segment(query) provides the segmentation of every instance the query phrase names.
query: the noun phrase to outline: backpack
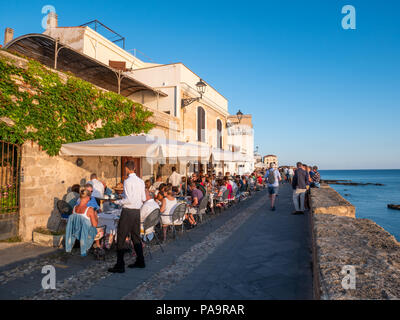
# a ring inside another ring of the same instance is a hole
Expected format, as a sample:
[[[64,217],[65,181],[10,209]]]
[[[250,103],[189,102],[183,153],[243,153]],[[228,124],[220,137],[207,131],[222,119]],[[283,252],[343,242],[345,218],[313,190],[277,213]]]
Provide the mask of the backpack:
[[[275,170],[269,170],[269,173],[267,179],[269,184],[271,184],[271,185],[275,183],[275,173],[274,175]]]

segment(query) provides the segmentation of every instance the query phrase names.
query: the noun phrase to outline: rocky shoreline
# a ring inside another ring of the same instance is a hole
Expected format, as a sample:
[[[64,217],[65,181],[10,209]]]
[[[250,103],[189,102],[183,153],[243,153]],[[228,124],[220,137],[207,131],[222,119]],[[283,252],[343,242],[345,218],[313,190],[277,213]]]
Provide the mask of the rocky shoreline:
[[[366,183],[354,182],[351,180],[321,180],[321,183],[332,184],[340,185],[359,186],[373,185],[376,186],[384,186],[384,184],[378,183],[369,183],[371,182]]]

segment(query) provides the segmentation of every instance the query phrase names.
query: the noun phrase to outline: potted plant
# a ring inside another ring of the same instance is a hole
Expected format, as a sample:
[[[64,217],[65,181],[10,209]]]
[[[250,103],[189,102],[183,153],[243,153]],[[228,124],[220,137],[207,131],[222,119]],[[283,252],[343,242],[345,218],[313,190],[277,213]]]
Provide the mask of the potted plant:
[[[53,231],[43,227],[39,227],[33,230],[33,242],[40,245],[51,247],[60,247],[62,243],[64,236],[64,232],[59,232]]]

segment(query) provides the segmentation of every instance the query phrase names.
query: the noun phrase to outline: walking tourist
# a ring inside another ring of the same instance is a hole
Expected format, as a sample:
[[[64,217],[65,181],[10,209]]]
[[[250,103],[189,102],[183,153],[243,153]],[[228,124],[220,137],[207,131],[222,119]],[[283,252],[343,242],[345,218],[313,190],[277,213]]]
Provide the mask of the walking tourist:
[[[292,167],[289,167],[288,170],[288,181],[291,185],[293,181],[294,171]]]
[[[130,268],[145,268],[145,263],[140,233],[140,210],[143,204],[146,200],[145,185],[143,180],[138,177],[135,172],[135,163],[132,161],[127,161],[125,165],[125,170],[128,177],[124,182],[124,199],[113,201],[123,207],[118,225],[117,238],[117,261],[116,265],[108,270],[109,272],[116,273],[121,273],[125,272],[125,268],[124,255],[127,250],[125,238],[130,234],[134,245],[134,249],[136,253],[136,262],[127,266]]]
[[[271,210],[275,212],[275,203],[276,197],[278,194],[279,187],[279,183],[282,179],[280,174],[277,168],[276,167],[275,163],[271,163],[270,168],[266,173],[264,177],[268,184],[268,191],[270,200]]]
[[[304,204],[305,200],[305,196],[309,182],[308,180],[308,176],[307,172],[303,169],[303,166],[301,162],[297,162],[297,168],[294,175],[292,184],[293,190],[294,188],[293,195],[293,200],[295,208],[295,210],[292,214],[303,214],[305,209]]]

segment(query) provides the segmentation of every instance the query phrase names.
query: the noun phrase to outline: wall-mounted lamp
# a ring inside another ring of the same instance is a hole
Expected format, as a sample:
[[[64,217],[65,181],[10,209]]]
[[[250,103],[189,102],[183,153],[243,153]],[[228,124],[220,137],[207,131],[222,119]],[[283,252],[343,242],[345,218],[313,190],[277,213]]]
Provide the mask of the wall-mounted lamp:
[[[240,110],[239,108],[239,110],[236,114],[239,124],[240,123],[243,117],[243,114]]]
[[[200,101],[206,90],[207,84],[201,79],[198,80],[200,81],[196,83],[197,92],[200,94],[200,97],[194,98],[182,99],[181,102],[181,108],[184,108],[192,103],[196,101]]]

